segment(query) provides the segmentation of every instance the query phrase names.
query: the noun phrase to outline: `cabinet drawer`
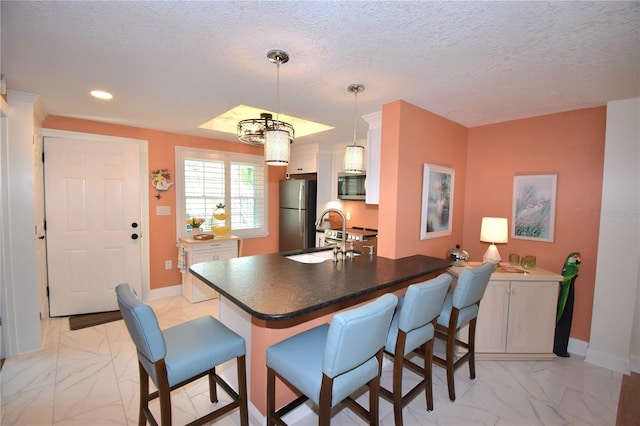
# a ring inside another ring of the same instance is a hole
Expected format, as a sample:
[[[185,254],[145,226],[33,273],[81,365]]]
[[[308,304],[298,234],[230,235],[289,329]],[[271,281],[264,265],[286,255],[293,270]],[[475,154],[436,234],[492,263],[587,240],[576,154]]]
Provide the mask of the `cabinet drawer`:
[[[203,244],[198,244],[191,247],[191,251],[195,253],[195,252],[208,251],[217,251],[223,249],[233,249],[237,250],[238,243],[237,240],[230,240],[228,241],[219,241]]]

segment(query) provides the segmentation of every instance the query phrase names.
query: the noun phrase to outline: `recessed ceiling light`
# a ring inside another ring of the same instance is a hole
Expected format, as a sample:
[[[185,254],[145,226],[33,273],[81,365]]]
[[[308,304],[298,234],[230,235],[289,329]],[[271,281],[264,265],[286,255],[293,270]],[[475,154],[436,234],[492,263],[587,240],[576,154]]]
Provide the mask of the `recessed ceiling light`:
[[[90,92],[91,95],[99,99],[109,100],[113,98],[113,96],[111,93],[104,91],[98,90],[94,90]]]
[[[262,113],[271,113],[273,117],[276,117],[276,112],[244,105],[238,105],[238,106],[198,126],[200,128],[236,134],[238,122],[245,119],[258,117]],[[288,122],[294,126],[296,138],[297,138],[333,129],[334,127],[283,114],[279,114],[279,120]]]

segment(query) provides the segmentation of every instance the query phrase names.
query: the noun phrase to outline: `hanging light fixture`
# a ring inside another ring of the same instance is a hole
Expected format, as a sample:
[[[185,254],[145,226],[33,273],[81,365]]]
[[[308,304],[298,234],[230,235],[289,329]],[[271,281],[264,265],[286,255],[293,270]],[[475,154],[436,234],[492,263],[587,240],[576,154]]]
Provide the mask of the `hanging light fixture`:
[[[344,171],[348,173],[364,173],[364,147],[356,144],[356,114],[357,94],[365,89],[364,85],[360,84],[352,84],[348,86],[348,91],[354,93],[354,118],[353,141],[353,145],[347,146],[344,159]]]
[[[273,127],[272,113],[261,113],[259,118],[242,120],[238,123],[237,128],[238,139],[242,142],[252,145],[260,146],[264,146],[264,131],[268,128]]]
[[[261,146],[265,145],[266,131],[273,129],[278,129],[285,132],[289,143],[293,142],[295,135],[294,127],[291,124],[278,120],[278,116],[274,121],[271,113],[261,113],[259,118],[246,119],[239,122],[237,126],[237,136],[240,141],[247,144]],[[278,65],[278,109],[277,113],[279,114],[279,65],[288,61],[289,57],[286,52],[278,50],[272,50],[267,53],[268,60]],[[279,165],[285,165],[289,162],[287,158],[287,163]],[[288,153],[288,144],[286,149]]]
[[[288,62],[289,57],[286,52],[279,50],[272,50],[267,53],[268,60],[277,65],[277,97],[276,120],[273,121],[273,126],[266,128],[264,132],[265,157],[265,161],[268,165],[279,166],[284,166],[288,165],[290,156],[289,144],[293,142],[294,130],[290,124],[279,121],[280,98],[279,85],[279,69],[281,64]]]
[[[265,161],[268,165],[281,166],[285,166],[289,164],[290,151],[289,146],[293,139],[293,127],[287,123],[279,121],[280,98],[279,85],[279,72],[280,64],[285,63],[290,59],[286,52],[278,50],[272,50],[267,53],[268,60],[277,65],[277,100],[276,119],[273,123],[273,127],[269,127],[265,129]]]

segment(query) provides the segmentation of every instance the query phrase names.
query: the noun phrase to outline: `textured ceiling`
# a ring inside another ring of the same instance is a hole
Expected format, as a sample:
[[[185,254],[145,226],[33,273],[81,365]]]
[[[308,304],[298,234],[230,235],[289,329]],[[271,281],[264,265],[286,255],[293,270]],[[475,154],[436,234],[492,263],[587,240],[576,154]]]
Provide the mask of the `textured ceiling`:
[[[292,59],[280,68],[281,112],[336,127],[332,130],[298,141],[347,142],[353,138],[353,95],[346,90],[350,83],[363,83],[367,89],[358,95],[358,115],[379,111],[383,104],[401,99],[470,127],[509,120],[601,105],[608,101],[640,96],[640,2],[451,2],[349,1],[343,2],[281,1],[222,1],[39,2],[1,1],[1,71],[9,89],[40,93],[47,113],[230,140],[235,136],[201,129],[196,126],[242,103],[274,111],[276,107],[276,67],[266,59],[266,51],[276,48],[286,50]],[[113,92],[115,98],[109,102],[94,100],[87,93],[95,87]],[[358,140],[365,137],[366,124],[358,119]]]

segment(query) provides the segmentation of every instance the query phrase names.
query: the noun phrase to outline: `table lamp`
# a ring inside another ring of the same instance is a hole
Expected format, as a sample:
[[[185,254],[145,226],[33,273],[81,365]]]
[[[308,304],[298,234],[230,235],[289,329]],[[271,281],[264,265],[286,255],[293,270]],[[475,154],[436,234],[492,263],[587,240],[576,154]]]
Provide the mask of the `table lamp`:
[[[495,243],[508,243],[508,223],[507,218],[485,217],[482,220],[480,240],[484,242],[490,242],[491,244],[483,256],[483,262],[488,262],[497,264],[502,261]]]

